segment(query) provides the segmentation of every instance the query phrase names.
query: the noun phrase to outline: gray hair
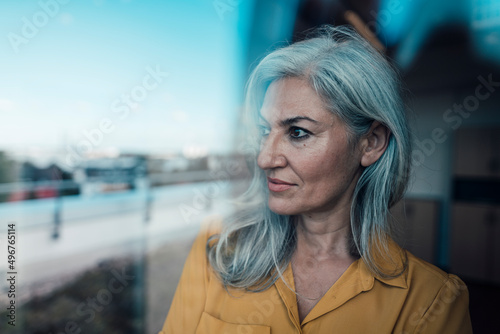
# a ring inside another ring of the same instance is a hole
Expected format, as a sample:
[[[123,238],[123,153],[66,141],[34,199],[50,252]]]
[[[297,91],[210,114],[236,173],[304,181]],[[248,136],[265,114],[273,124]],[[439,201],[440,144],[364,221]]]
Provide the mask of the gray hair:
[[[410,172],[411,154],[411,139],[404,106],[400,94],[400,82],[397,74],[384,57],[359,35],[349,28],[325,26],[317,30],[314,37],[274,51],[261,60],[251,74],[247,83],[245,104],[248,115],[253,123],[257,123],[257,118],[267,89],[273,81],[293,77],[305,79],[324,101],[327,107],[346,124],[352,141],[357,142],[361,136],[367,132],[374,120],[384,124],[390,131],[388,146],[378,161],[365,168],[356,185],[351,206],[351,228],[353,248],[375,275],[386,278],[399,276],[406,268],[406,258],[403,268],[396,268],[390,272],[379,266],[377,259],[397,263],[394,259],[389,259],[388,241],[395,233],[394,223],[388,217],[390,207],[401,199],[407,187]],[[207,253],[211,265],[225,286],[242,288],[252,291],[262,291],[271,286],[282,274],[290,260],[296,241],[293,217],[280,215],[272,212],[267,205],[265,173],[255,165],[252,182],[248,190],[241,198],[242,207],[226,223],[220,235],[213,236],[207,244]]]

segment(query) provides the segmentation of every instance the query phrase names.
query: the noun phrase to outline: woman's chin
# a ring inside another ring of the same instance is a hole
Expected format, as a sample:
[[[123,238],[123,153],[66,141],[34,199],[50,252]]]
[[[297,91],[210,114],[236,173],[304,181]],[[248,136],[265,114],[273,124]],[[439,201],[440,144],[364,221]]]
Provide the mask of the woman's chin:
[[[274,203],[276,202],[270,200],[268,203],[269,209],[273,212],[280,215],[295,215],[299,213],[298,210],[288,203]]]

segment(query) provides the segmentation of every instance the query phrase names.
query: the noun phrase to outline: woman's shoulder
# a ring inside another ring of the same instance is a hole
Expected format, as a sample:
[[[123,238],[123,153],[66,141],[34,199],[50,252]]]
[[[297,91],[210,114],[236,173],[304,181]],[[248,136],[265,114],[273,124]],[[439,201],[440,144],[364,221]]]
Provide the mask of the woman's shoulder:
[[[222,216],[218,215],[212,215],[214,216],[209,216],[204,219],[203,220],[200,225],[199,231],[193,243],[191,250],[192,257],[195,257],[198,261],[202,258],[206,258],[207,243],[208,243],[211,237],[220,234],[222,230],[223,224],[223,220]]]
[[[455,274],[448,273],[434,265],[418,257],[407,251],[408,266],[407,271],[407,281],[409,289],[417,293],[420,291],[427,291],[430,298],[434,295],[442,294],[458,296],[463,293],[467,293],[467,288],[465,283]]]
[[[204,218],[200,225],[200,229],[193,244],[201,244],[205,245],[211,237],[220,233],[222,229],[223,223],[223,217],[219,215],[212,215]]]
[[[219,215],[213,215],[206,217],[202,222],[200,227],[200,231],[199,235],[204,237],[207,240],[212,236],[220,233],[222,229],[223,223],[223,217]]]
[[[387,258],[392,261],[381,261],[377,262],[381,268],[385,269],[389,272],[399,270],[399,268],[404,268],[402,274],[393,278],[383,279],[379,278],[382,282],[402,287],[408,288],[411,293],[422,293],[429,296],[436,295],[441,289],[445,288],[457,290],[466,290],[465,284],[458,276],[448,273],[434,265],[414,255],[410,252],[402,247],[391,238],[388,243],[388,249]]]
[[[406,250],[408,261],[408,274],[410,277],[419,276],[427,278],[429,281],[434,283],[438,285],[446,282],[451,279],[455,279],[456,278],[461,281],[456,275],[448,273],[436,266],[414,255],[410,252]]]
[[[406,279],[408,286],[405,305],[407,319],[410,325],[415,326],[415,332],[450,333],[472,333],[469,313],[468,308],[469,300],[469,296],[467,288],[465,284],[458,276],[446,272],[436,266],[425,261],[407,252],[408,265],[406,273]]]

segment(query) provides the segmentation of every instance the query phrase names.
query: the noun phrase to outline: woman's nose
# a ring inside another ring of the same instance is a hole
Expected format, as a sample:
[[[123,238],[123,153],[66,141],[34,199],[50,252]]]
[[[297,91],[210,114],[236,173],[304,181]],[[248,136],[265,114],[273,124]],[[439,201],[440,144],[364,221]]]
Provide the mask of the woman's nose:
[[[280,141],[279,137],[269,134],[268,136],[263,138],[260,151],[258,156],[257,163],[260,168],[264,170],[276,168],[282,168],[287,165],[287,161],[283,151],[282,144]]]

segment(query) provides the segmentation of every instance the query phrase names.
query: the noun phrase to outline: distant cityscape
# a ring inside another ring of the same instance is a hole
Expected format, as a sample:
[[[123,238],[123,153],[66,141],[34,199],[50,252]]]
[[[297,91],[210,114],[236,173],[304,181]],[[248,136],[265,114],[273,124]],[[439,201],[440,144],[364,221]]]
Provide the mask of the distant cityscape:
[[[121,154],[114,156],[99,155],[83,159],[74,167],[69,169],[56,158],[49,162],[41,163],[36,158],[26,157],[13,157],[6,152],[0,151],[0,202],[11,202],[65,196],[91,196],[95,194],[125,191],[176,184],[206,181],[216,178],[241,179],[250,175],[247,165],[248,157],[241,153],[187,155],[182,153],[176,154]]]

